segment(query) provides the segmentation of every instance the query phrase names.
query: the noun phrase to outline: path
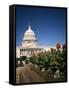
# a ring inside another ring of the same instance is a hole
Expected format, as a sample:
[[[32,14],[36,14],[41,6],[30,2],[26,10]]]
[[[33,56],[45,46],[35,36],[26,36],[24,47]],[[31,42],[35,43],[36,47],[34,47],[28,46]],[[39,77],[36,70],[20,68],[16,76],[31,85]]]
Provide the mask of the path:
[[[31,68],[33,68],[32,64],[25,64],[25,66],[23,67],[18,67],[16,70],[16,83],[34,83],[41,82],[45,82],[45,80],[36,72]]]

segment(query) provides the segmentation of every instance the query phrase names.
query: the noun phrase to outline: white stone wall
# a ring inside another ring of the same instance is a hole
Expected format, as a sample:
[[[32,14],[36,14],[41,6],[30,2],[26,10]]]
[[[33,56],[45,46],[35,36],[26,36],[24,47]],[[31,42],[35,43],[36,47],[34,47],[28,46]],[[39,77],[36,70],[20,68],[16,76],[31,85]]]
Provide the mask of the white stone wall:
[[[16,48],[16,58],[20,58],[20,49],[18,48]]]
[[[51,47],[45,47],[44,47],[43,51],[41,48],[41,50],[39,49],[38,48],[36,52],[36,50],[32,48],[32,50],[33,52],[31,52],[31,49],[27,50],[28,49],[21,51],[21,55],[20,54],[20,48],[23,49],[22,48],[24,47],[20,47],[19,49],[18,47],[16,50],[16,58],[20,58],[20,56],[26,56],[30,56],[34,53],[37,54],[38,53],[46,50],[47,51],[51,51]],[[52,47],[53,48],[56,50],[57,50],[56,47]],[[62,48],[59,49],[62,51]],[[39,48],[40,48],[40,47],[39,46]]]

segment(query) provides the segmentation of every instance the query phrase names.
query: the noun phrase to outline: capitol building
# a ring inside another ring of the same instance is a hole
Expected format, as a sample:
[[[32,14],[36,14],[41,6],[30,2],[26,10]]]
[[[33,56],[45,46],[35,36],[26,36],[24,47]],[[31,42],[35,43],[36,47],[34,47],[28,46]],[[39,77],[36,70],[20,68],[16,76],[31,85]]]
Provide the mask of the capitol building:
[[[25,32],[23,36],[22,43],[22,45],[21,46],[17,46],[16,49],[16,58],[20,58],[20,56],[25,56],[30,57],[34,52],[36,54],[44,50],[47,50],[45,51],[50,50],[50,47],[44,46],[42,46],[38,45],[37,39],[35,34],[31,27],[31,25],[29,25],[27,30]]]

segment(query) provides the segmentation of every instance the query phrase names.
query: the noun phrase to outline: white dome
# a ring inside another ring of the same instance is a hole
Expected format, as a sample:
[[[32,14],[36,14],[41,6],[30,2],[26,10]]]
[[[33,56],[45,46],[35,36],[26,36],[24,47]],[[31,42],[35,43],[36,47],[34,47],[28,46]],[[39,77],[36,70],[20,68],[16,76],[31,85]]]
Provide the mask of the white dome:
[[[30,24],[27,30],[24,34],[23,41],[28,41],[26,40],[30,41],[28,40],[36,41],[36,37],[34,32],[32,30]]]

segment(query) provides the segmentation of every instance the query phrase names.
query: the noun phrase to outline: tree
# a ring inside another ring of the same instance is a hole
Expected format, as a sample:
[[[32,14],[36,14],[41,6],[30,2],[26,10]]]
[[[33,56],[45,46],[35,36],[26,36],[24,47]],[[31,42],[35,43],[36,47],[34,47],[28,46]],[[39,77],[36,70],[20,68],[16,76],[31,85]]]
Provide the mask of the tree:
[[[55,52],[57,51],[53,48],[49,49],[52,51],[50,52]]]
[[[67,47],[67,45],[65,43],[63,46],[63,49],[66,49]]]
[[[61,49],[61,44],[59,43],[57,43],[56,46],[56,47],[58,51],[60,47]]]
[[[27,58],[27,56],[21,56],[20,59],[22,60],[26,60]]]
[[[33,56],[29,57],[29,62],[30,62],[35,65],[37,61],[37,57],[36,56]]]

